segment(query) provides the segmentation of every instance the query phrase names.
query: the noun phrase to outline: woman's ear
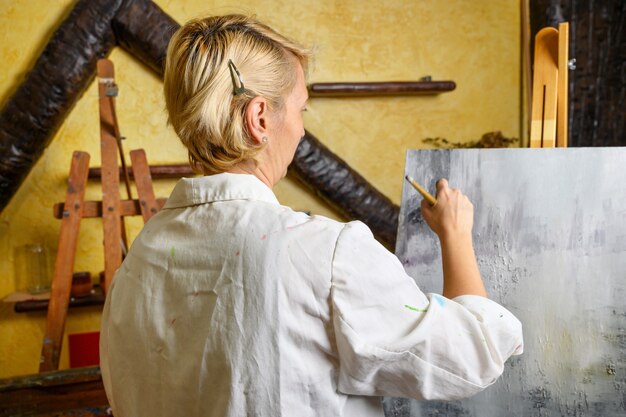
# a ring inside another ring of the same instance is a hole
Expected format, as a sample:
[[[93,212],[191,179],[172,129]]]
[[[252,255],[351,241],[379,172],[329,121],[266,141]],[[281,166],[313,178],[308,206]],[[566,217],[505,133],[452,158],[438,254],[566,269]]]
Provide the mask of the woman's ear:
[[[247,106],[245,112],[245,123],[251,139],[256,144],[260,144],[263,142],[262,138],[267,136],[269,110],[267,101],[264,97],[257,96],[250,101]]]

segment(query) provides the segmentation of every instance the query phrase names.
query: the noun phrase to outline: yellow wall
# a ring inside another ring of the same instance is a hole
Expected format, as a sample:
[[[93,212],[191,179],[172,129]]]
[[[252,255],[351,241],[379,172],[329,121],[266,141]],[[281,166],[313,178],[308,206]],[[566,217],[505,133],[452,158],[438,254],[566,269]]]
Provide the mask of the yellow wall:
[[[422,138],[440,136],[459,141],[477,140],[485,132],[500,130],[506,137],[520,137],[519,2],[507,0],[451,0],[444,2],[434,0],[369,2],[358,0],[292,0],[239,1],[237,7],[227,6],[233,2],[210,0],[157,0],[158,4],[180,23],[199,15],[238,12],[254,14],[278,30],[316,49],[316,63],[310,74],[310,82],[415,80],[429,74],[436,80],[453,80],[458,84],[455,92],[429,97],[363,98],[355,99],[311,99],[305,118],[306,128],[396,203],[400,203],[405,149],[423,147]],[[55,254],[60,222],[52,218],[51,205],[63,200],[71,152],[77,149],[87,150],[92,156],[91,166],[99,166],[99,143],[97,91],[93,84],[77,104],[16,195],[0,215],[0,299],[19,288],[14,259],[16,249],[30,242],[44,242]],[[187,160],[184,150],[173,133],[166,125],[160,80],[123,50],[117,49],[109,56],[115,63],[120,93],[117,104],[122,132],[126,137],[125,150],[145,147],[150,163],[179,163]],[[70,0],[0,0],[0,24],[4,29],[0,35],[0,96],[3,104],[23,79],[47,41],[74,3]],[[0,377],[37,372],[46,313],[15,314],[11,304],[0,303]],[[101,222],[95,218],[82,221],[75,271],[90,271],[94,275],[103,269]],[[275,188],[280,202],[294,208],[337,218],[337,213],[289,177]],[[67,320],[66,333],[93,331],[99,328],[99,307],[72,310]],[[157,196],[167,196],[175,181],[157,181]],[[89,186],[86,199],[99,199],[99,183]],[[131,223],[131,236],[135,236],[142,223],[135,218]],[[64,348],[61,368],[69,367],[68,353]]]

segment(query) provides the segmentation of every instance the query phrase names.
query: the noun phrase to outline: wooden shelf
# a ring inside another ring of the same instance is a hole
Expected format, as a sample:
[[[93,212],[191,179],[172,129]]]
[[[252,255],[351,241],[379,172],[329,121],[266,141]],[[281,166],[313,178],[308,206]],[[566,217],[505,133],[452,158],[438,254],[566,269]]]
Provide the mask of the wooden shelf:
[[[57,371],[0,379],[0,417],[9,416],[82,416],[87,417],[108,416],[108,403],[101,378],[100,367],[86,367],[61,371]]]
[[[91,294],[80,297],[70,297],[69,308],[90,306],[103,305],[105,300],[105,296],[100,285],[94,285],[94,287]],[[16,302],[14,306],[14,312],[19,313],[38,311],[45,311],[48,309],[49,299],[43,300],[31,300]]]

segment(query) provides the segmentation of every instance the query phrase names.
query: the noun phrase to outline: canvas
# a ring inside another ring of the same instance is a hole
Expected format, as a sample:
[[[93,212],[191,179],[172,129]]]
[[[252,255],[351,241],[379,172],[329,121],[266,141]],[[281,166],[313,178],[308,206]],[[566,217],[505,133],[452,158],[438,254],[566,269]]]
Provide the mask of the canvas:
[[[475,206],[473,238],[479,266],[490,297],[505,306],[521,320],[524,328],[525,354],[508,360],[502,378],[472,399],[448,402],[428,402],[391,398],[384,399],[386,415],[398,417],[437,416],[475,416],[479,417],[528,416],[590,416],[605,417],[626,416],[626,148],[575,148],[570,149],[416,150],[407,152],[406,172],[434,194],[436,179],[448,178],[451,187],[460,188]],[[400,215],[396,253],[408,272],[425,293],[442,291],[442,272],[438,239],[425,223],[419,209],[421,196],[405,181]]]

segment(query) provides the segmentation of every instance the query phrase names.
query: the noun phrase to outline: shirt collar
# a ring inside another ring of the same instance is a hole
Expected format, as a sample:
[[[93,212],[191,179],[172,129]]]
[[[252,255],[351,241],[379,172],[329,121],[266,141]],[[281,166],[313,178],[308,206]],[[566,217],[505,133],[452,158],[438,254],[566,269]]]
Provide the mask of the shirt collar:
[[[253,175],[241,174],[222,173],[213,175],[194,178],[183,178],[177,183],[163,208],[174,208],[214,202],[218,201],[239,200],[252,200],[263,201],[275,204],[280,204],[271,189],[259,179]]]

